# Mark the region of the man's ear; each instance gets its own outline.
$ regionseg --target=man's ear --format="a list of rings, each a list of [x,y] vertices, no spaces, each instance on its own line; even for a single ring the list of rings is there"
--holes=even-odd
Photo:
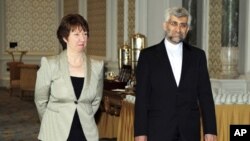
[[[167,29],[167,22],[163,22],[163,23],[162,25],[165,32]]]

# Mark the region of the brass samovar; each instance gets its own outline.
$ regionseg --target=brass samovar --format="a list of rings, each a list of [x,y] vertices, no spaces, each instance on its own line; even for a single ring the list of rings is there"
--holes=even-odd
[[[139,58],[140,52],[146,46],[145,41],[145,36],[139,33],[135,33],[137,34],[133,34],[130,39],[130,45],[127,44],[129,43],[126,43],[119,48],[118,56],[119,74],[119,80],[123,82],[127,82],[128,81],[134,84],[136,83],[134,82],[132,82],[135,76],[135,72],[137,64]]]
[[[131,65],[129,66],[133,65],[131,63],[131,47],[126,43],[119,48],[118,56],[118,60],[119,70],[121,69],[123,65]]]
[[[131,36],[131,62],[133,71],[135,71],[139,57],[140,53],[141,50],[146,47],[146,43],[145,36],[139,33],[137,33]]]

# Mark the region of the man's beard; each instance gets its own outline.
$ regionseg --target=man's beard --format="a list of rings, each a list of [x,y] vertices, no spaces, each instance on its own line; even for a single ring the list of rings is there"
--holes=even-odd
[[[166,38],[171,42],[175,44],[177,44],[183,41],[184,41],[184,37],[182,36],[179,37],[178,41],[173,38],[177,38],[175,37],[166,35]]]
[[[182,32],[176,33],[174,33],[180,35],[178,37],[174,37],[174,36],[170,29],[167,29],[165,32],[165,38],[169,41],[174,44],[177,44],[184,41],[186,36],[186,34]],[[178,40],[173,39],[175,38],[178,38]]]

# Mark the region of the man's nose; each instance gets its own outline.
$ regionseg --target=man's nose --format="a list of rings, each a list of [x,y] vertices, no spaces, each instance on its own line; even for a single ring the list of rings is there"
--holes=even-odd
[[[179,32],[181,31],[181,25],[177,25],[176,27],[176,31]]]

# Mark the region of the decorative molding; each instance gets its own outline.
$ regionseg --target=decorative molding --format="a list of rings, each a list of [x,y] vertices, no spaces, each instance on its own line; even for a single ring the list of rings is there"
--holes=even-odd
[[[202,7],[203,10],[201,11],[202,13],[202,48],[206,53],[207,61],[209,58],[208,46],[209,44],[209,34],[208,36],[209,30],[209,1],[205,0],[203,0]]]
[[[147,13],[147,1],[143,0],[136,0],[135,3],[135,31],[136,33],[140,33],[144,35],[147,35],[147,25],[148,27],[147,18],[148,18],[146,13]]]
[[[86,20],[87,18],[87,0],[78,0],[79,6],[78,4],[79,14],[83,15]]]
[[[4,15],[5,11],[5,7],[4,4],[5,6],[5,1],[1,0],[0,1],[0,22],[1,20],[0,25],[0,54],[2,54],[4,52],[4,48],[5,44],[4,45],[5,31],[5,27],[3,26],[5,26],[4,22],[5,24],[5,19],[4,17],[5,13]],[[0,58],[2,58],[3,55],[1,55]]]
[[[228,79],[211,79],[211,83],[215,104],[219,105],[220,104],[250,104],[250,80],[242,79],[226,80]]]
[[[111,35],[106,35],[112,38],[110,38],[111,40],[110,39],[111,43],[111,47],[110,45],[112,51],[111,52],[111,61],[116,62],[118,62],[118,49],[116,49],[120,46],[117,46],[119,34],[118,36],[118,28],[117,30],[118,24],[118,13],[113,11],[118,11],[118,2],[112,0],[111,7],[112,7],[110,12],[111,12],[111,16],[110,14],[111,20],[109,22],[111,22],[110,26],[111,28]],[[108,24],[108,22],[106,23]],[[117,28],[114,28],[115,27]],[[118,68],[118,65],[117,66]]]
[[[245,29],[243,26],[245,33],[245,47],[244,45],[245,49],[244,56],[245,61],[242,61],[245,63],[243,64],[245,69],[244,70],[245,73],[250,74],[250,55],[249,57],[250,51],[250,39],[249,41],[250,35],[250,17],[249,19],[250,15],[250,1],[248,0],[244,2],[246,2],[245,14],[246,14],[244,18],[243,20],[242,18],[242,22],[245,22]],[[242,2],[241,0],[240,2]]]

